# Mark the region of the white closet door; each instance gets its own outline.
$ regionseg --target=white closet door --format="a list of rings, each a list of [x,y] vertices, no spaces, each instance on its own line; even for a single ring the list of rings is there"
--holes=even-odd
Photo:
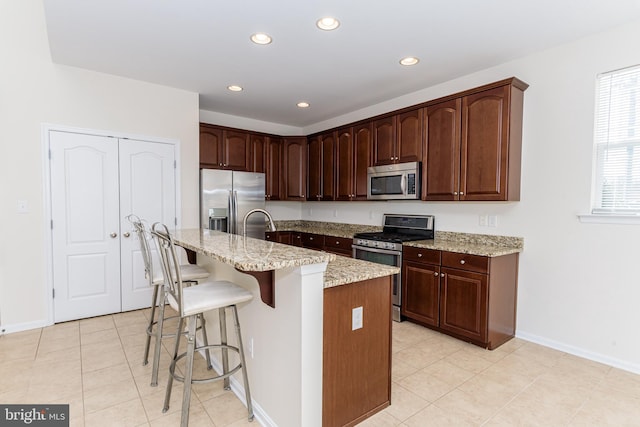
[[[149,229],[155,222],[165,223],[170,229],[175,228],[176,210],[176,186],[174,160],[175,160],[174,145],[132,140],[120,140],[120,199],[121,227],[123,235],[121,251],[122,291],[122,312],[151,306],[152,290],[144,276],[144,266],[137,237],[132,231],[131,224],[125,219],[131,212],[144,220]],[[154,269],[161,269],[155,250],[155,243],[149,242],[153,253]],[[128,232],[131,237],[126,237]]]
[[[54,308],[54,321],[58,322],[116,312],[120,311],[120,243],[118,153],[118,142],[115,138],[51,131],[50,136],[50,161],[51,185],[52,221]]]

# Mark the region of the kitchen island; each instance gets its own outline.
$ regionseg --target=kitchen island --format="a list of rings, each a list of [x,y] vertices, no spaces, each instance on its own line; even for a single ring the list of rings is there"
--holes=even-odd
[[[212,272],[212,279],[233,281],[254,293],[254,299],[238,307],[244,342],[251,390],[256,416],[264,425],[285,427],[290,426],[332,426],[353,425],[390,404],[391,326],[391,275],[399,272],[398,268],[337,256],[332,254],[208,230],[191,229],[174,231],[174,238],[177,244],[198,254],[197,262]],[[209,339],[218,340],[218,313],[210,313],[206,316]],[[243,393],[240,373],[232,378],[232,389],[242,399]],[[266,286],[273,290],[266,303],[264,286],[260,286],[259,280],[272,282]],[[214,368],[221,368],[214,356]]]

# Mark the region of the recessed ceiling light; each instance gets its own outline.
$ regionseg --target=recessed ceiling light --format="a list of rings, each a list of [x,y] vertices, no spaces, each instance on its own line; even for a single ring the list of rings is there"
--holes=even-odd
[[[250,36],[251,41],[257,44],[264,45],[272,43],[272,39],[268,34],[264,33],[256,33]]]
[[[240,86],[236,85],[230,85],[226,88],[229,90],[235,92],[239,92],[243,90],[244,89]]]
[[[316,22],[316,26],[320,29],[328,31],[333,30],[339,27],[340,23],[338,20],[332,17],[325,17],[320,19]]]
[[[307,108],[311,105],[307,102],[301,102],[297,103],[297,105],[299,108]]]
[[[419,59],[415,57],[406,57],[404,58],[403,58],[399,61],[401,65],[407,66],[416,65],[419,61]]]

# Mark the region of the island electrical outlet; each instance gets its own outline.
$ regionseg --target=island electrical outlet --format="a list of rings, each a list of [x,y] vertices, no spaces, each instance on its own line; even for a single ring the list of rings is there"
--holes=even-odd
[[[356,330],[359,329],[363,327],[363,307],[361,306],[353,309],[352,310],[352,330]]]

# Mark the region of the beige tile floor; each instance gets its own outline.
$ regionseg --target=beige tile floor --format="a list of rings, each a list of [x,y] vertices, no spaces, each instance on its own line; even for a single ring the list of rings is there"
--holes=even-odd
[[[393,323],[393,344],[392,405],[359,425],[413,427],[436,426],[640,426],[640,376],[521,340],[515,339],[493,351],[487,351],[410,323]],[[49,327],[0,337],[0,403],[70,403],[71,426],[174,426],[179,424],[182,385],[175,385],[169,412],[163,415],[162,409],[171,341],[167,341],[163,350],[159,387],[150,387],[150,365],[141,365],[148,309],[59,324]],[[246,409],[232,393],[224,391],[220,382],[194,387],[190,419],[191,426],[256,426],[246,421]],[[201,357],[195,371],[205,370]]]

